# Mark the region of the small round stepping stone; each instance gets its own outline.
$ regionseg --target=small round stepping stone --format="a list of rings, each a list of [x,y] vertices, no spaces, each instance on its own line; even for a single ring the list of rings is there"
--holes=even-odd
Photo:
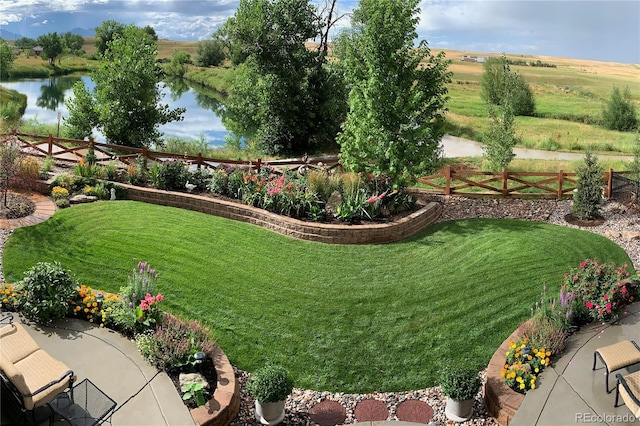
[[[399,404],[396,413],[398,420],[403,421],[417,423],[423,423],[427,424],[433,417],[434,413],[432,407],[425,402],[412,399],[408,399]]]
[[[343,424],[346,419],[346,409],[339,403],[335,401],[324,400],[311,408],[308,412],[311,420],[320,426],[333,426]]]
[[[386,405],[383,401],[371,399],[366,399],[359,402],[355,408],[354,415],[358,422],[385,421],[389,416],[389,411]]]

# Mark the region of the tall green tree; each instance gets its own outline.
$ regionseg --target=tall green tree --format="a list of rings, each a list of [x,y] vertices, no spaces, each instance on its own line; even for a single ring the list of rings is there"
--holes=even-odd
[[[42,56],[44,59],[48,59],[49,64],[53,65],[56,59],[63,53],[64,48],[63,39],[55,32],[53,32],[37,37],[37,44],[43,47]]]
[[[77,84],[74,88],[75,97],[66,102],[71,113],[67,122],[72,132],[84,133],[90,124],[102,131],[109,143],[135,147],[149,146],[158,142],[162,135],[158,129],[159,125],[172,121],[182,120],[183,109],[179,108],[171,110],[167,104],[161,104],[162,94],[159,85],[162,72],[156,60],[157,50],[155,43],[150,43],[147,35],[143,30],[132,25],[125,27],[123,34],[108,43],[98,69],[92,73],[92,79],[95,83],[95,88],[90,100],[83,85]]]
[[[630,131],[638,128],[638,120],[634,103],[632,102],[630,91],[626,86],[623,93],[618,87],[614,87],[612,91],[610,99],[606,104],[602,112],[604,126],[609,130]]]
[[[513,97],[507,96],[502,100],[500,105],[489,103],[489,116],[490,122],[488,131],[483,137],[483,146],[484,156],[492,170],[504,170],[515,157],[513,150],[517,142],[515,131],[515,122],[513,101]],[[504,83],[505,91],[509,92],[513,86],[518,85],[517,75],[508,72],[504,77]]]
[[[7,76],[12,66],[15,59],[13,52],[13,50],[8,44],[5,40],[0,38],[0,76],[4,77]]]
[[[83,53],[82,49],[84,42],[84,38],[78,34],[74,34],[70,32],[65,32],[62,37],[64,47],[66,51],[74,55],[79,55]]]
[[[498,58],[491,58],[483,64],[483,72],[480,83],[481,87],[481,96],[484,101],[491,105],[502,105],[508,101],[511,105],[513,112],[516,116],[532,116],[535,112],[535,101],[533,92],[524,78],[521,74],[512,71],[505,56]]]
[[[103,55],[107,49],[110,42],[124,33],[125,25],[116,21],[112,20],[108,20],[103,22],[100,26],[95,28],[95,38],[94,43],[96,47],[98,55]]]
[[[197,43],[197,64],[202,67],[217,66],[223,62],[226,56],[223,42],[215,39],[213,40],[204,40]]]
[[[351,170],[390,174],[396,179],[433,170],[438,163],[441,153],[440,143],[444,132],[447,85],[450,81],[451,75],[443,53],[433,57],[424,39],[415,48],[414,41],[417,37],[416,27],[419,20],[418,0],[361,0],[357,9],[352,13],[352,31],[342,36],[343,54],[341,61],[349,91],[349,111],[338,138],[341,149],[340,155],[343,164]]]
[[[23,37],[21,38],[16,40],[15,43],[15,47],[22,49],[30,49],[36,46],[37,46],[37,41],[31,38]]]
[[[327,65],[325,50],[309,50],[304,43],[322,33],[317,10],[309,0],[241,0],[237,11],[228,27],[230,42],[238,54],[248,58],[240,67],[230,91],[223,120],[234,136],[252,140],[265,153],[275,155],[287,155],[336,149],[335,136],[346,107],[344,91],[341,80]]]

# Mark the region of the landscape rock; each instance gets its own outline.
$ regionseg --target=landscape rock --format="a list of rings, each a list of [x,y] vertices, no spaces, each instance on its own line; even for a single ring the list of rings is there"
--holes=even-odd
[[[189,383],[198,383],[202,384],[204,388],[209,388],[209,384],[203,375],[196,373],[181,373],[179,376],[179,382],[181,387]]]
[[[74,196],[69,199],[70,204],[77,204],[94,202],[98,200],[98,197],[94,196],[80,194]]]
[[[621,233],[622,238],[623,238],[630,241],[636,241],[640,240],[640,232],[630,231],[626,231]]]

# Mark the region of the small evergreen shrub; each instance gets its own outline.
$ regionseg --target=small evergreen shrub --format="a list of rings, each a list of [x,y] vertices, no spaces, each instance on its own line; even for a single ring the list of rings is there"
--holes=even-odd
[[[253,373],[245,385],[248,393],[257,400],[262,403],[276,402],[284,400],[290,395],[293,389],[293,381],[284,367],[275,365],[266,365]]]
[[[46,262],[40,262],[25,272],[24,277],[16,286],[26,292],[23,308],[24,315],[34,320],[45,323],[64,317],[69,310],[70,302],[75,297],[77,284],[75,278],[57,262],[50,263]]]
[[[573,197],[572,212],[575,217],[582,220],[593,220],[598,216],[602,202],[602,183],[603,169],[599,164],[596,156],[593,156],[589,150],[587,150],[582,164],[576,169],[577,181],[576,190]]]
[[[477,370],[468,365],[450,365],[442,368],[439,374],[439,381],[442,393],[453,400],[462,401],[474,399],[481,385],[481,380]]]

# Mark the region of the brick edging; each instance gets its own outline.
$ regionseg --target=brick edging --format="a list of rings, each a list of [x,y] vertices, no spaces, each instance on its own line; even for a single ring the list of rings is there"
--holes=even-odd
[[[230,201],[193,194],[160,190],[153,188],[140,187],[126,184],[119,184],[127,189],[127,198],[131,200],[192,210],[253,224],[293,238],[333,244],[375,244],[388,243],[400,241],[416,234],[435,221],[440,215],[443,209],[442,204],[437,202],[429,202],[417,211],[394,222],[378,224],[354,225],[343,224],[339,225],[307,222],[283,216],[254,207]]]
[[[217,386],[212,399],[203,406],[190,410],[191,416],[196,423],[202,426],[227,426],[235,419],[239,412],[240,404],[240,395],[239,384],[235,377],[233,368],[224,352],[217,345],[210,355],[214,363],[217,375]]]
[[[510,340],[517,341],[522,334],[521,330],[530,320],[521,325],[507,338],[495,352],[488,365],[486,381],[483,387],[483,395],[486,407],[490,415],[495,418],[499,425],[504,426],[509,425],[522,402],[524,398],[524,395],[515,391],[505,384],[503,378],[500,373],[504,367],[506,358],[506,353],[510,348]]]

